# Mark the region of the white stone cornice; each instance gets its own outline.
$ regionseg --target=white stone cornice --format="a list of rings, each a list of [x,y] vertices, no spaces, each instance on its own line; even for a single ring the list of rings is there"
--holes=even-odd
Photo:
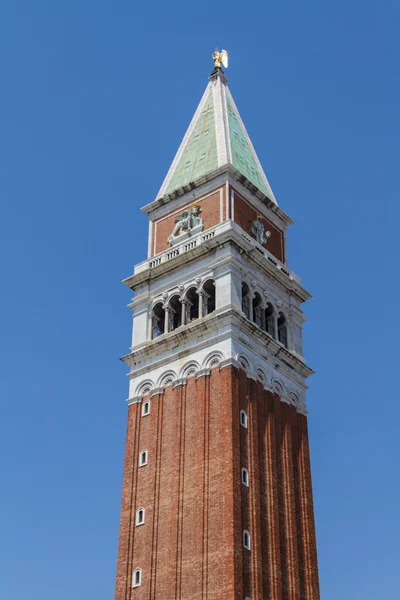
[[[135,396],[137,397],[128,398],[126,401],[128,405],[128,406],[132,404],[141,403],[142,401],[142,397],[141,397]]]
[[[237,339],[243,341],[244,336],[248,336],[250,349],[259,348],[264,352],[263,360],[267,359],[275,369],[279,365],[283,368],[288,369],[286,376],[290,377],[295,374],[303,378],[310,376],[313,372],[305,363],[276,340],[248,319],[233,307],[228,307],[216,311],[202,319],[198,319],[169,333],[163,335],[138,347],[133,349],[131,353],[121,359],[132,368],[130,378],[141,372],[146,373],[149,364],[153,364],[153,368],[158,364],[168,365],[174,355],[185,355],[190,348],[204,349],[210,351],[210,344],[215,347],[219,340]]]
[[[209,252],[213,249],[221,248],[221,244],[231,244],[247,257],[255,271],[259,270],[285,291],[295,295],[302,302],[311,298],[311,294],[302,286],[299,278],[269,252],[261,246],[248,234],[232,221],[226,221],[194,237],[188,250],[183,249],[176,255],[171,257],[167,250],[159,255],[136,266],[134,275],[124,280],[123,283],[132,289],[164,277],[177,269],[186,265],[190,262],[209,255]]]
[[[232,357],[230,357],[221,361],[219,365],[220,370],[221,370],[229,366],[232,366],[238,369],[242,367],[241,366],[239,362],[236,358]]]
[[[173,388],[180,387],[178,386],[183,386],[187,384],[187,378],[182,378],[175,380],[172,385],[173,385]]]
[[[264,389],[264,390],[268,391],[272,393],[274,392],[273,386],[270,384],[267,383],[263,385]]]
[[[155,387],[157,388],[153,388],[149,393],[150,397],[151,398],[156,395],[160,395],[164,393],[165,392],[165,388],[163,387]]]
[[[246,374],[247,378],[251,379],[255,381],[258,381],[257,374],[253,372],[249,371],[247,371]]]
[[[224,185],[227,175],[230,184],[244,196],[256,204],[260,202],[261,210],[264,214],[266,208],[270,214],[267,218],[278,219],[277,223],[280,228],[284,228],[294,222],[280,207],[271,200],[253,184],[237,169],[230,162],[220,167],[190,183],[179,188],[171,193],[157,199],[151,203],[140,209],[152,218],[158,218],[157,211],[167,204],[174,202],[174,208],[201,197],[205,190],[210,191],[218,185]],[[168,208],[163,209],[168,212]]]
[[[198,370],[195,375],[197,379],[205,376],[209,376],[211,373],[211,369],[207,368],[205,368]]]
[[[145,389],[145,394],[151,397],[164,393],[164,387],[154,387],[152,381],[165,381],[174,388],[181,385],[186,385],[189,377],[200,378],[211,374],[212,368],[205,366],[213,364],[219,371],[229,366],[243,370],[248,378],[262,383],[264,389],[278,395],[282,401],[295,407],[297,411],[306,414],[305,401],[305,386],[293,380],[283,371],[278,372],[266,362],[253,354],[251,350],[231,339],[214,338],[214,350],[210,350],[210,345],[201,351],[195,346],[191,349],[187,349],[184,357],[178,358],[170,355],[168,364],[163,367],[152,361],[148,364],[145,374],[141,375],[137,372],[131,382],[131,396],[127,403],[141,403],[144,395],[139,392]],[[173,373],[187,374],[187,376],[182,375],[172,381]],[[147,390],[153,386],[152,391]],[[181,366],[177,364],[177,359]]]

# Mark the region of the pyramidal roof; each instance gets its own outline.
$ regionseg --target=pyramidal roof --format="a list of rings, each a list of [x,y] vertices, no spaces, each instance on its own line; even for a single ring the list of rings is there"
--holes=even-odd
[[[277,204],[276,200],[244,125],[234,101],[227,85],[227,81],[221,69],[215,69],[209,78],[209,82],[188,129],[157,196],[159,198],[227,164],[231,164],[272,201]]]

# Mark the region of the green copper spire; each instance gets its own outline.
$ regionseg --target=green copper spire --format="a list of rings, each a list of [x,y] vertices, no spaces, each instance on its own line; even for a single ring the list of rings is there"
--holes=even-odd
[[[267,187],[265,180],[262,173],[262,169],[258,166],[255,153],[253,149],[249,144],[249,140],[246,132],[238,114],[234,107],[229,90],[226,98],[228,113],[229,127],[232,161],[233,166],[245,175],[246,178],[259,188],[262,192],[268,196],[270,192]]]
[[[212,171],[218,167],[213,100],[211,90],[202,111],[184,149],[179,162],[173,174],[165,193],[167,194],[180,187]]]
[[[207,88],[171,166],[157,197],[166,195],[227,164],[231,164],[272,201],[276,203],[273,193],[253,147],[231,94],[226,84],[226,79],[222,69],[216,68],[211,75]]]

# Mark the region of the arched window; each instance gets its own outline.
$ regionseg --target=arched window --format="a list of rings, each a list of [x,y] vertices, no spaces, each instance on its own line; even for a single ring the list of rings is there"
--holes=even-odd
[[[249,476],[248,472],[246,468],[242,468],[241,472],[242,478],[242,484],[243,484],[248,487],[249,485]]]
[[[248,285],[244,282],[242,284],[242,310],[246,317],[249,318],[250,314],[250,309],[249,311],[250,306],[249,289]]]
[[[142,404],[142,416],[146,416],[150,414],[150,410],[151,402],[148,400]]]
[[[275,338],[275,328],[274,315],[274,311],[273,307],[269,302],[265,310],[265,328],[268,333],[273,337]]]
[[[288,347],[287,340],[287,326],[286,319],[282,311],[279,315],[277,323],[278,331],[278,341],[284,345],[286,347]]]
[[[187,321],[188,323],[195,320],[199,317],[199,296],[195,287],[189,289],[186,295],[187,303]]]
[[[203,286],[203,303],[204,301],[203,310],[203,315],[205,316],[212,313],[215,309],[216,305],[215,284],[214,280],[207,280]]]
[[[140,452],[139,461],[139,466],[143,466],[147,465],[148,461],[148,451],[146,450],[144,450]]]
[[[132,587],[138,587],[141,585],[142,579],[142,571],[140,568],[136,568],[133,574],[132,585]]]
[[[257,293],[255,293],[255,295],[252,301],[252,319],[261,329],[263,320],[262,316],[261,303],[261,296]]]
[[[248,420],[246,412],[243,410],[241,410],[240,413],[240,423],[243,427],[247,428],[248,426]]]
[[[153,309],[152,320],[152,339],[153,339],[161,335],[165,332],[165,311],[161,302],[155,305]]]
[[[136,513],[136,526],[138,526],[144,524],[145,520],[145,509],[143,508],[139,508]]]
[[[181,326],[182,322],[182,305],[180,299],[178,295],[174,295],[170,300],[169,305],[170,331],[174,330]]]
[[[243,532],[243,547],[249,550],[251,549],[251,540],[249,531],[245,530]]]

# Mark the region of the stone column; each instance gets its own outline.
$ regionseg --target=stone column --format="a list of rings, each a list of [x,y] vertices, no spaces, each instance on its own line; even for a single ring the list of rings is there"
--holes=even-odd
[[[203,317],[205,313],[204,308],[205,296],[205,292],[202,290],[201,289],[198,293],[199,297],[199,318],[201,318]]]
[[[287,346],[290,351],[294,351],[294,347],[293,326],[293,321],[289,319],[288,318],[286,322],[287,340]]]
[[[261,328],[265,331],[267,330],[266,317],[266,310],[267,306],[265,302],[261,302],[260,308],[261,312]]]
[[[275,312],[277,311],[275,309],[273,314],[274,328],[274,333],[273,337],[277,340],[278,340],[278,323],[279,313]]]
[[[181,299],[182,308],[181,319],[181,323],[182,325],[186,325],[187,323],[187,319],[188,303],[187,299]]]
[[[170,331],[170,308],[167,304],[165,307],[164,305],[165,315],[165,325],[164,332],[167,333]]]
[[[153,311],[151,310],[148,311],[147,329],[146,334],[146,338],[149,340],[153,339]]]

